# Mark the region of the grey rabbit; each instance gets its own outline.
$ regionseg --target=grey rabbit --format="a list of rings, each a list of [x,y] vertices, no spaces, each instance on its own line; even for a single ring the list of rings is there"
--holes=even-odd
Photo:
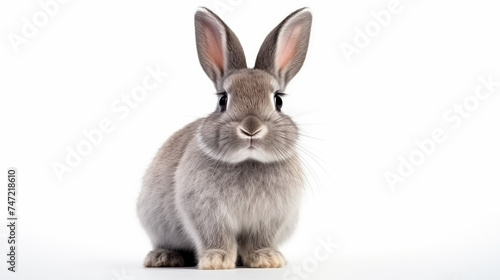
[[[169,267],[197,265],[199,269],[234,269],[238,259],[245,267],[260,268],[273,268],[282,267],[287,263],[277,247],[295,230],[305,181],[300,160],[297,152],[298,128],[291,118],[281,111],[285,87],[301,68],[305,59],[309,41],[312,18],[309,8],[302,8],[290,14],[266,37],[258,53],[254,69],[247,68],[243,50],[238,39],[229,27],[214,13],[201,6],[195,14],[195,27],[197,51],[202,68],[213,82],[218,94],[218,101],[215,111],[206,117],[194,121],[172,135],[159,150],[144,175],[142,188],[137,203],[138,218],[151,240],[153,250],[148,253],[144,261],[146,267]]]

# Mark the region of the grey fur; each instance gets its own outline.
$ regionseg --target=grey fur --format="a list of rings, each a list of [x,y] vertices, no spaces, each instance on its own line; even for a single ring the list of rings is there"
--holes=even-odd
[[[223,78],[229,74],[230,70],[247,68],[246,61],[243,49],[237,37],[232,31],[217,15],[207,8],[200,8],[198,12],[195,15],[195,31],[198,55],[201,66],[205,72],[213,82],[217,90],[221,91]],[[208,28],[215,33],[220,33],[220,41],[224,46],[221,51],[224,53],[224,68],[220,69],[212,64],[209,57],[210,55],[207,51],[207,35],[203,32],[204,28]]]
[[[243,52],[237,38],[217,16],[204,7],[196,12],[195,21],[198,29],[207,24],[220,27],[218,34],[226,34],[228,44],[238,45],[226,48],[230,52],[224,52],[224,69],[217,69],[206,50],[207,44],[197,35],[198,52],[202,66],[218,90],[227,92],[229,101],[226,112],[222,112],[217,109],[207,117],[196,120],[171,136],[159,150],[145,174],[137,205],[139,219],[151,240],[153,248],[144,261],[144,266],[185,266],[195,258],[200,269],[223,269],[234,268],[238,254],[246,267],[282,267],[286,262],[276,247],[292,233],[296,225],[304,182],[302,169],[295,147],[298,137],[298,128],[288,116],[276,110],[273,101],[274,91],[283,90],[277,77],[266,69],[245,69]],[[221,21],[215,25],[207,23],[207,19]],[[303,63],[304,54],[294,59],[303,60],[295,63]],[[284,21],[292,21],[295,12]],[[304,28],[310,28],[310,22]]]
[[[274,75],[278,80],[283,90],[291,79],[295,76],[302,66],[305,60],[309,42],[310,32],[312,21],[312,15],[305,7],[294,12],[282,21],[279,25],[275,27],[265,39],[258,53],[255,64],[255,68],[265,70]],[[278,70],[275,62],[276,52],[276,48],[279,42],[283,42],[289,39],[285,36],[283,36],[285,29],[293,28],[295,26],[302,26],[303,30],[298,35],[298,49],[291,64],[283,71]]]

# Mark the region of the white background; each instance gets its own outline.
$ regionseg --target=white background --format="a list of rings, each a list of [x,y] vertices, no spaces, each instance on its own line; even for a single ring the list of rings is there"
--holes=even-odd
[[[353,45],[357,27],[363,31],[374,19],[371,11],[387,10],[388,0],[367,1],[251,1],[247,0],[163,1],[75,1],[59,6],[59,11],[16,51],[8,38],[14,34],[21,36],[25,16],[33,23],[33,15],[43,10],[38,1],[3,1],[0,5],[0,119],[1,125],[0,166],[2,177],[10,166],[18,167],[18,273],[9,273],[5,262],[8,236],[5,219],[0,228],[0,279],[234,279],[453,279],[500,279],[500,146],[500,87],[478,103],[460,125],[445,121],[443,115],[456,104],[472,99],[480,77],[500,80],[499,5],[493,1],[460,1],[400,0],[400,11],[349,60],[340,49],[343,43]],[[260,44],[269,31],[291,12],[300,7],[310,6],[314,17],[308,56],[301,71],[288,87],[284,108],[301,126],[304,136],[301,146],[306,152],[304,157],[312,173],[298,231],[281,249],[290,263],[283,269],[244,269],[210,272],[191,269],[144,269],[140,264],[151,246],[135,215],[135,205],[143,172],[159,147],[172,133],[191,121],[210,113],[216,103],[213,86],[199,65],[195,48],[193,16],[197,6],[206,6],[218,12],[238,36],[246,52],[248,64],[252,66]],[[103,119],[111,119],[114,129],[60,181],[53,169],[54,162],[65,163],[68,147],[73,149],[85,139],[82,131],[96,129]],[[407,158],[417,149],[415,141],[430,137],[434,129],[442,129],[446,137],[403,182],[391,189],[383,175],[387,172],[397,173],[400,157]],[[157,68],[170,74],[125,117],[112,111],[112,104],[131,92],[148,75],[146,68]],[[314,253],[321,244],[320,239],[333,241],[339,246],[326,260],[315,257]],[[1,218],[6,216],[6,186],[0,191]]]

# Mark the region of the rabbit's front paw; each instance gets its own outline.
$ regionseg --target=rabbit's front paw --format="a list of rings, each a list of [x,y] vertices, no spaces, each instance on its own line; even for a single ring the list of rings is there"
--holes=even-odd
[[[235,268],[236,256],[225,251],[220,249],[209,249],[204,251],[199,261],[198,265],[199,269],[210,270],[231,269]]]
[[[155,250],[149,252],[144,261],[144,267],[180,267],[184,266],[184,260],[182,256],[177,252],[165,249],[161,249]]]
[[[276,268],[283,267],[286,263],[285,259],[280,252],[272,248],[263,248],[256,250],[252,251],[242,256],[243,258],[243,264],[248,267],[255,268]]]

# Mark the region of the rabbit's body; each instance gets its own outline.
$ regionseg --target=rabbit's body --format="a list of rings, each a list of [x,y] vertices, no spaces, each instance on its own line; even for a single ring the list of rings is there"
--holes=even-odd
[[[310,12],[301,9],[291,15],[268,36],[257,59],[256,69],[246,69],[246,63],[239,42],[230,29],[214,14],[204,8],[196,14],[198,52],[202,66],[213,82],[220,95],[218,109],[207,117],[196,120],[171,136],[160,149],[143,178],[143,185],[137,206],[139,219],[151,239],[153,249],[145,259],[144,266],[183,266],[196,259],[199,269],[222,269],[235,267],[237,255],[241,256],[243,264],[250,267],[282,267],[286,262],[276,247],[291,234],[296,225],[303,186],[303,174],[295,146],[298,136],[297,126],[289,117],[281,112],[281,93],[287,83],[301,67],[308,43],[297,39],[309,38]],[[288,49],[279,43],[282,36],[287,38]],[[276,49],[283,48],[284,58],[278,55]]]
[[[188,144],[193,137],[199,120],[184,127],[169,138],[160,149],[150,165],[143,178],[143,183],[142,190],[139,197],[137,207],[139,217],[142,224],[149,236],[155,249],[165,248],[194,250],[194,241],[183,230],[182,220],[176,207],[175,202],[175,174],[180,161]]]
[[[262,240],[276,245],[289,236],[296,224],[302,188],[301,178],[287,175],[297,173],[298,158],[291,158],[286,162],[263,163],[251,160],[238,163],[222,163],[203,154],[196,142],[196,129],[202,120],[197,120],[176,133],[164,144],[150,166],[144,178],[143,190],[139,199],[139,214],[142,218],[142,223],[151,238],[155,248],[165,248],[195,251],[197,239],[204,238],[189,228],[194,225],[186,225],[184,216],[189,216],[196,228],[207,228],[216,226],[222,236],[235,237],[240,247],[245,245],[241,243],[246,237],[261,238],[270,237],[270,240]],[[214,174],[224,174],[214,180]],[[252,232],[259,232],[258,236],[252,236]]]

